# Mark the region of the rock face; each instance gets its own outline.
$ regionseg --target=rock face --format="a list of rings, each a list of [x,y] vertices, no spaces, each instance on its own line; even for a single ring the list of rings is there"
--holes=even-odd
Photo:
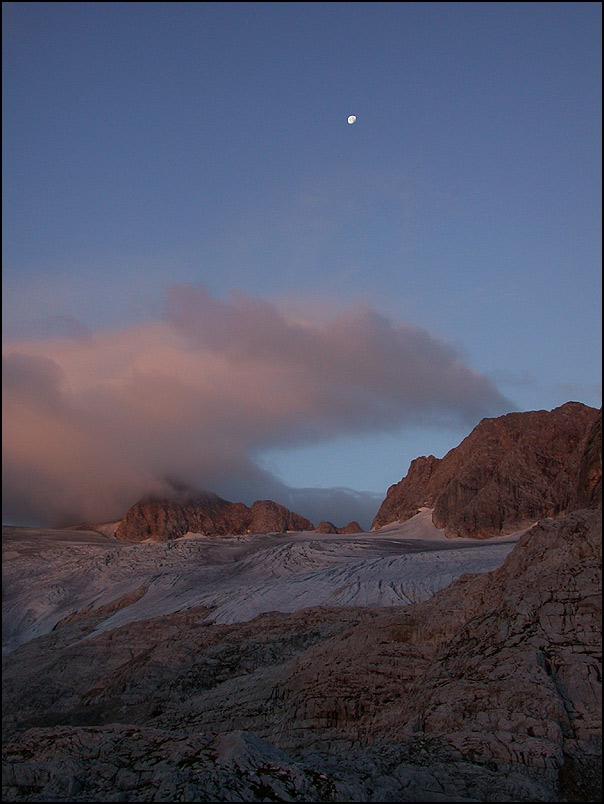
[[[326,740],[356,734],[361,741],[409,739],[446,743],[458,758],[495,762],[501,768],[519,766],[554,770],[557,781],[573,768],[584,768],[586,777],[596,769],[601,753],[601,513],[581,510],[557,520],[544,520],[523,536],[502,567],[494,572],[462,578],[424,603],[403,610],[392,617],[385,615],[340,635],[296,660],[274,694],[291,719],[290,744],[310,736],[295,732],[294,712]]]
[[[347,534],[362,533],[363,530],[359,523],[355,520],[353,520],[346,525],[338,529],[338,533],[343,534]]]
[[[119,524],[115,534],[117,538],[137,542],[149,539],[155,541],[168,541],[179,538],[188,532],[193,532],[206,535],[215,535],[312,530],[314,525],[305,518],[270,500],[257,501],[250,507],[240,503],[232,503],[210,493],[193,495],[182,495],[168,499],[151,499],[141,500],[131,507]]]
[[[223,626],[207,622],[208,610],[191,609],[95,634],[94,628],[105,613],[94,608],[57,625],[53,632],[21,646],[3,659],[3,799],[8,800],[128,800],[515,801],[598,801],[601,791],[601,509],[583,509],[557,519],[545,519],[524,535],[499,570],[479,575],[466,575],[425,602],[402,609],[308,609],[290,614],[267,613],[249,622]]]
[[[251,507],[251,518],[247,528],[249,532],[260,533],[275,531],[279,532],[313,530],[313,523],[301,516],[274,502],[266,501],[255,501]]]
[[[587,508],[596,508],[602,505],[602,411],[600,410],[596,416],[592,426],[587,436],[579,468],[576,488],[570,502],[570,509]]]
[[[338,528],[332,523],[328,521],[321,521],[315,529],[316,532],[322,534],[338,534]]]
[[[593,445],[598,439],[597,416],[601,441],[601,412],[579,403],[570,402],[551,411],[535,411],[482,420],[469,436],[443,458],[421,457],[412,462],[407,476],[391,487],[372,524],[372,530],[394,521],[404,521],[417,513],[421,507],[433,508],[433,523],[450,537],[463,536],[485,538],[518,530],[543,517],[556,516],[578,507],[577,481],[588,439]],[[593,447],[594,456],[582,479],[581,504],[598,482],[597,449]],[[601,483],[601,458],[598,475]]]
[[[317,532],[323,534],[353,534],[363,532],[361,527],[357,521],[353,521],[342,527],[337,527],[332,523],[328,521],[321,521],[314,530]]]

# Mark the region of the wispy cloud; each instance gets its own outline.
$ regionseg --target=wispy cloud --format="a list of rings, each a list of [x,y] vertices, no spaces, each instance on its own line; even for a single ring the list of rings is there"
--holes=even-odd
[[[370,307],[358,307],[321,323],[311,309],[307,320],[288,318],[275,303],[235,293],[227,300],[217,299],[200,287],[174,286],[169,291],[163,319],[132,328],[87,336],[7,343],[3,358],[3,504],[5,517],[14,520],[100,520],[118,516],[142,494],[164,489],[168,478],[247,502],[271,496],[281,502],[296,501],[301,514],[311,505],[312,490],[299,491],[289,490],[254,459],[263,448],[318,443],[343,434],[385,430],[399,426],[456,421],[472,426],[483,416],[500,414],[511,406],[491,380],[466,366],[454,348],[419,328],[395,324]],[[313,494],[325,502],[330,495]]]

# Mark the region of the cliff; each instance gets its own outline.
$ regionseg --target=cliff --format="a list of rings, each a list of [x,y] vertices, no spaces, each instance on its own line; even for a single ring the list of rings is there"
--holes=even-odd
[[[462,536],[486,538],[520,529],[543,517],[557,516],[589,503],[590,495],[597,495],[598,481],[601,495],[601,411],[576,402],[570,402],[551,411],[531,411],[482,420],[465,440],[441,459],[431,456],[418,458],[412,462],[408,474],[398,483],[391,486],[372,524],[372,531],[394,521],[404,521],[415,515],[421,507],[433,508],[433,523],[451,537]]]

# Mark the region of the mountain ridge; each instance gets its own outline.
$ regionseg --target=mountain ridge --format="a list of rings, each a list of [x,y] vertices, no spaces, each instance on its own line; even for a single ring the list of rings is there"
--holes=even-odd
[[[507,414],[500,417],[483,419],[461,443],[440,459],[432,455],[419,457],[412,461],[407,475],[391,486],[372,524],[372,531],[395,521],[406,521],[424,507],[433,508],[433,523],[450,537],[486,538],[511,532],[547,516],[558,516],[571,510],[591,493],[590,483],[597,484],[597,461],[583,476],[584,492],[577,493],[577,481],[588,440],[601,439],[601,411],[577,402],[569,402],[551,411],[533,411]]]
[[[308,519],[271,500],[257,500],[249,507],[242,503],[228,501],[211,492],[186,492],[163,498],[155,497],[144,498],[133,505],[126,513],[116,528],[115,534],[118,539],[139,542],[149,539],[153,541],[168,541],[182,537],[189,531],[205,535],[236,535],[246,533],[276,532],[313,530],[314,526]]]

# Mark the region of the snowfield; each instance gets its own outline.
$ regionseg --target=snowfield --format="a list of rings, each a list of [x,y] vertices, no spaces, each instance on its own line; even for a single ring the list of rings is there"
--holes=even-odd
[[[199,606],[211,609],[207,620],[223,624],[247,621],[268,611],[291,612],[310,606],[401,606],[427,599],[464,573],[486,572],[499,567],[524,531],[492,540],[448,539],[432,525],[430,509],[425,509],[404,524],[394,523],[373,532],[348,535],[328,535],[306,532],[213,537],[190,534],[171,542],[130,543],[116,540],[110,531],[46,530],[3,527],[3,654],[51,630],[60,620],[86,610],[101,609],[127,596],[129,602],[98,624],[97,632]]]

